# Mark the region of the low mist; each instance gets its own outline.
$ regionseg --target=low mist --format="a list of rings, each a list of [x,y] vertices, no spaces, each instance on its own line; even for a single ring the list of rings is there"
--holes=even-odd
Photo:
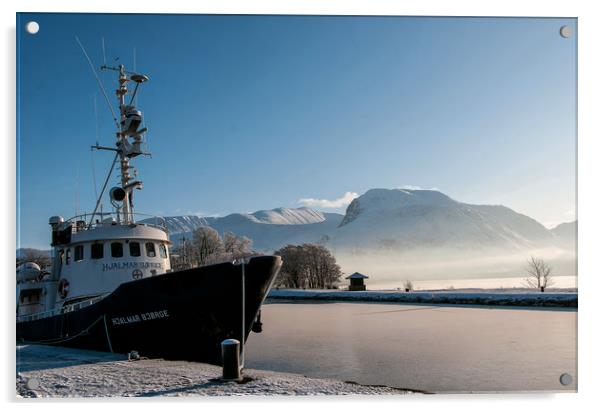
[[[498,287],[505,283],[518,285],[519,281],[481,281],[488,279],[509,278],[526,278],[527,259],[531,256],[542,258],[552,267],[552,277],[573,277],[577,275],[575,253],[554,247],[511,252],[491,249],[477,252],[469,250],[447,249],[425,249],[397,254],[377,251],[358,254],[340,252],[335,254],[338,263],[346,275],[357,271],[369,276],[368,287],[373,289],[402,287],[405,280],[409,280],[415,283],[447,284],[456,288],[474,287],[479,288],[488,283],[493,287]],[[573,287],[572,283],[567,285],[565,281],[556,285],[560,287],[566,286]],[[458,280],[456,286],[453,280]]]

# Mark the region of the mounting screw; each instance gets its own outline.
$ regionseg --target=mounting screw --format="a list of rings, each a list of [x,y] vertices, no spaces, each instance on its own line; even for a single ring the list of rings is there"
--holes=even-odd
[[[38,33],[39,29],[40,28],[38,23],[34,21],[31,21],[26,24],[25,28],[28,33],[33,35],[34,34]]]
[[[561,27],[559,32],[562,37],[565,38],[569,38],[572,34],[572,30],[570,26],[565,25]]]
[[[27,378],[26,385],[27,389],[31,390],[35,390],[39,388],[39,381],[35,378],[29,378],[28,380]]]
[[[562,373],[559,379],[559,380],[562,385],[566,386],[571,384],[573,380],[573,378],[570,374],[566,373]]]

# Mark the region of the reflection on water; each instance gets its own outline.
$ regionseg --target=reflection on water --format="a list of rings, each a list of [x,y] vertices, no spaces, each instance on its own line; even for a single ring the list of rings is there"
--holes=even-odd
[[[364,384],[379,384],[434,392],[479,391],[555,391],[576,389],[576,328],[577,312],[570,310],[503,309],[361,303],[294,304],[274,303],[264,305],[262,312],[264,333],[251,335],[246,347],[246,367],[297,373],[311,376],[355,381]],[[565,387],[558,382],[561,373],[569,373],[574,377],[572,385]]]

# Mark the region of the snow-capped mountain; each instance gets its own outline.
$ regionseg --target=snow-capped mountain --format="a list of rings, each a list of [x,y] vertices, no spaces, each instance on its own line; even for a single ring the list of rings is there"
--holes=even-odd
[[[178,216],[164,217],[164,219],[170,234],[180,233],[187,232],[191,232],[200,226],[207,225],[208,223],[206,218],[194,215],[187,215],[185,216]],[[142,221],[152,223],[152,219],[147,219]]]
[[[524,250],[552,246],[571,247],[570,226],[562,225],[551,231],[533,219],[501,205],[476,205],[459,202],[436,190],[371,189],[351,202],[344,216],[336,213],[325,213],[305,207],[297,208],[279,208],[246,214],[237,213],[222,217],[177,216],[165,218],[175,245],[184,236],[189,238],[196,227],[207,224],[222,234],[228,231],[251,238],[255,249],[266,252],[275,250],[287,244],[299,244],[305,242],[319,242],[338,252],[349,252],[377,250],[396,253],[421,249],[451,248],[477,251],[485,249]]]
[[[287,208],[278,208],[270,210],[262,210],[249,214],[232,214],[226,217],[204,217],[195,215],[163,217],[171,234],[195,231],[196,228],[205,225],[212,225],[225,218],[231,220],[246,221],[261,224],[295,225],[321,223],[325,221],[327,217],[324,213],[305,207],[295,209]],[[144,220],[150,222],[150,220]]]
[[[503,206],[465,204],[454,200],[441,192],[432,190],[372,189],[356,199],[348,206],[346,214],[333,236],[333,244],[338,248],[372,249],[376,248],[400,250],[414,249],[420,247],[431,247],[476,248],[496,247],[518,249],[553,244],[555,234],[533,219]]]
[[[260,252],[270,253],[288,244],[321,243],[330,249],[345,272],[359,271],[370,275],[370,283],[400,286],[400,281],[407,279],[416,280],[450,278],[516,277],[524,275],[526,259],[533,255],[544,258],[553,266],[554,275],[576,275],[575,248],[577,222],[561,224],[550,230],[535,220],[502,205],[477,205],[458,202],[438,190],[372,189],[352,201],[347,208],[345,215],[317,211],[310,208],[279,208],[248,213],[236,213],[221,217],[180,216],[164,217],[174,246],[179,246],[182,237],[191,238],[194,230],[201,226],[211,226],[222,235],[227,231],[253,239],[253,248]],[[153,218],[142,222],[157,223]]]
[[[271,210],[263,210],[247,215],[250,220],[254,222],[268,224],[292,225],[321,223],[327,220],[324,213],[305,207],[293,209],[287,208],[278,208]]]
[[[344,270],[370,273],[372,283],[400,286],[402,279],[482,278],[517,277],[525,275],[526,260],[531,256],[543,258],[553,267],[554,275],[566,275],[571,276],[576,274],[574,243],[569,240],[563,243],[558,235],[535,220],[502,205],[476,205],[459,202],[438,191],[430,190],[374,189],[368,191],[350,203],[340,225],[331,235],[327,245],[333,252]]]
[[[190,238],[194,230],[202,225],[207,225],[215,229],[222,235],[229,231],[241,236],[247,236],[253,240],[253,247],[258,250],[267,252],[275,250],[287,244],[299,244],[305,242],[318,242],[326,235],[334,230],[340,223],[343,216],[335,213],[324,213],[305,207],[292,209],[288,208],[278,208],[270,210],[262,210],[249,214],[234,213],[224,217],[210,217],[184,216],[164,217],[171,235],[172,241],[176,244],[184,237]]]

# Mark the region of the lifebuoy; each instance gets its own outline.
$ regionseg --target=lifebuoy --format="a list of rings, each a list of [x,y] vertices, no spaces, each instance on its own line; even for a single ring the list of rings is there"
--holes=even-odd
[[[65,299],[67,296],[69,292],[69,283],[67,279],[64,278],[59,281],[58,286],[58,293],[61,298],[61,299]]]
[[[143,272],[139,269],[134,269],[132,272],[132,278],[135,280],[141,279],[143,276]]]

